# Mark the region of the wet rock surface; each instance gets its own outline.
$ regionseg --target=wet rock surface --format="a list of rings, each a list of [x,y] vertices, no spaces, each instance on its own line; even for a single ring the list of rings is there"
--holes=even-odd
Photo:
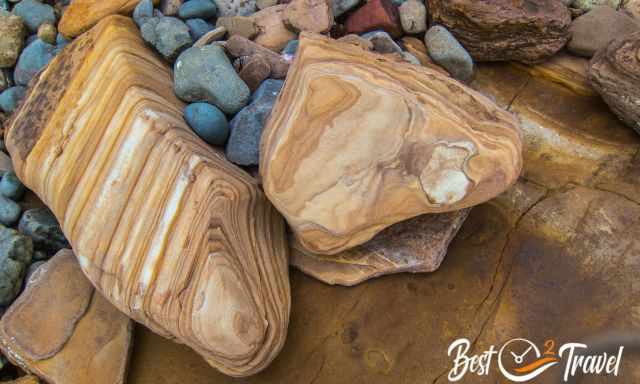
[[[555,0],[529,0],[518,2],[507,0],[478,1],[472,0],[427,0],[430,18],[434,23],[443,25],[458,39],[476,61],[494,61],[513,60],[529,63],[538,62],[550,57],[562,48],[569,38],[568,28],[571,21],[570,13],[565,5]],[[503,20],[510,20],[506,24]]]

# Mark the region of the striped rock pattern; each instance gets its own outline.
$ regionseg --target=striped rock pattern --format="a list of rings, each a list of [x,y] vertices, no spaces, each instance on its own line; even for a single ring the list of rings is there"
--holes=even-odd
[[[424,213],[450,212],[479,204],[497,196],[517,180],[522,166],[522,143],[520,127],[515,117],[481,94],[432,69],[394,60],[347,43],[304,32],[294,61],[262,135],[260,169],[265,193],[290,224],[300,244],[311,253],[335,254],[363,243],[388,226]]]
[[[260,191],[256,181],[194,135],[182,119],[183,104],[173,95],[170,69],[146,48],[131,20],[120,16],[111,16],[80,37],[52,62],[31,87],[21,108],[9,123],[5,138],[19,178],[46,203],[60,221],[84,272],[98,289],[121,310],[158,333],[186,344],[197,351],[212,365],[228,375],[245,376],[263,369],[276,355],[284,343],[290,308],[286,239],[282,220]]]
[[[588,70],[589,81],[615,114],[630,127],[640,134],[640,31],[616,38],[604,48],[597,52],[590,62]]]

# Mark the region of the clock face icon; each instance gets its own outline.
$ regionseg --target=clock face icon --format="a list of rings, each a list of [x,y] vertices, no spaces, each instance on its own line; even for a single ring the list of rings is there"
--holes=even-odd
[[[541,356],[540,352],[536,345],[530,341],[525,339],[513,339],[504,344],[501,350],[502,352],[501,357],[502,361],[505,365],[514,369],[520,368],[525,365],[535,360]]]
[[[527,349],[523,352],[521,354],[517,354],[513,351],[511,351],[511,355],[512,354],[514,358],[514,362],[519,365],[523,364],[524,360],[524,358],[533,348],[533,346],[529,345]]]
[[[517,338],[509,341],[503,345],[498,354],[498,362],[500,370],[505,377],[515,382],[523,382],[528,381],[539,375],[547,369],[559,362],[559,359],[553,354],[546,353],[543,355],[538,347],[532,342],[523,338]]]

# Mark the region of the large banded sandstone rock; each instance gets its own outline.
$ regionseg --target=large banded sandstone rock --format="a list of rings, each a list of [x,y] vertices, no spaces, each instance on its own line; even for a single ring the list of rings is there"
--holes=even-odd
[[[224,159],[224,155],[201,141],[185,124],[182,117],[183,104],[174,96],[170,69],[144,45],[133,22],[125,17],[111,16],[78,38],[50,63],[37,80],[7,127],[6,142],[18,176],[55,214],[72,246],[86,275],[101,292],[122,311],[162,335],[186,344],[197,351],[212,365],[229,375],[240,376],[252,374],[266,367],[283,346],[288,323],[290,303],[286,243],[283,221],[261,192],[256,181]]]
[[[437,71],[387,58],[347,43],[342,43],[317,35],[303,33],[294,63],[262,136],[260,167],[265,193],[288,221],[301,244],[311,253],[334,254],[365,242],[389,225],[425,213],[454,211],[481,203],[499,194],[517,179],[521,168],[521,138],[517,120],[487,98]]]
[[[553,55],[563,47],[569,38],[568,28],[571,22],[570,12],[560,0],[428,0],[429,15],[433,23],[443,25],[450,30],[476,61],[493,61],[514,60],[528,63],[541,61]]]
[[[640,133],[640,31],[613,41],[594,56],[589,65],[589,79],[594,88],[598,91],[614,113],[630,127]]]

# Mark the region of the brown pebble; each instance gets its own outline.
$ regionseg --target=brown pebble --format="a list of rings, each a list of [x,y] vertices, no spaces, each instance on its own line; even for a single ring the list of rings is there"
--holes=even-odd
[[[227,40],[226,49],[233,57],[261,55],[269,63],[271,70],[271,76],[275,79],[280,79],[285,77],[289,68],[289,63],[278,54],[256,43],[238,35],[234,35]]]
[[[268,78],[271,72],[270,64],[262,55],[254,55],[243,67],[239,74],[240,78],[246,83],[252,92],[254,92],[264,80]]]

